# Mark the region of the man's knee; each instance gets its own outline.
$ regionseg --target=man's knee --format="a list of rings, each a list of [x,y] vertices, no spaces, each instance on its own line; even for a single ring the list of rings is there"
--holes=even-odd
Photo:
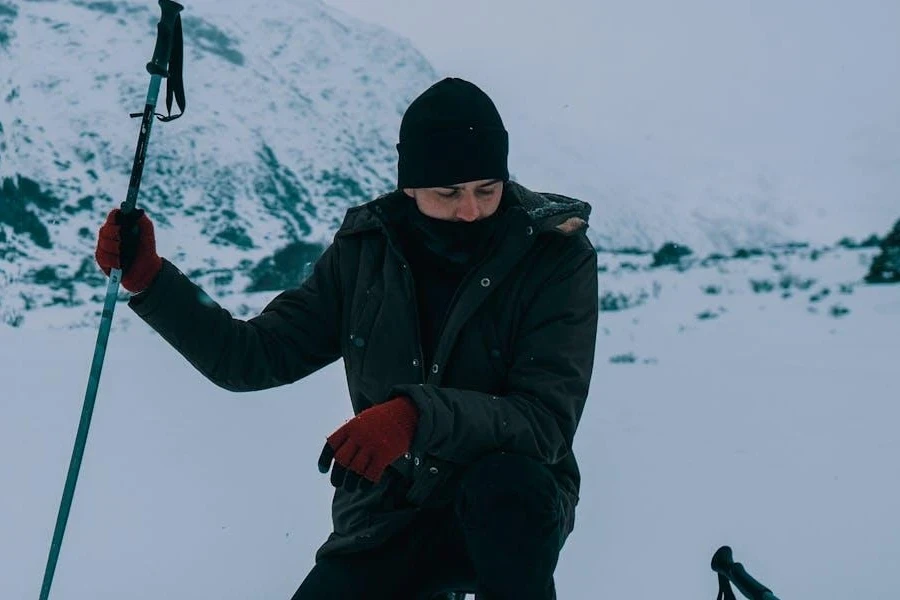
[[[559,525],[561,506],[560,491],[551,472],[546,467],[535,460],[522,455],[498,452],[487,455],[470,465],[463,475],[459,491],[457,506],[461,520],[467,525],[474,526],[489,524],[500,526],[502,520],[513,526],[546,525]]]
[[[553,476],[548,468],[534,460],[521,455],[498,453],[486,456],[471,465],[462,476],[456,509],[465,536],[466,546],[476,573],[479,593],[482,597],[542,599],[554,598],[553,575],[561,548],[562,532],[562,496]]]

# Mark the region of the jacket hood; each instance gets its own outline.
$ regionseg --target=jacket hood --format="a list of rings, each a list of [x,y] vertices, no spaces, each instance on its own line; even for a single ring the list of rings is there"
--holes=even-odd
[[[511,181],[507,183],[508,190],[518,202],[535,225],[538,232],[550,231],[554,229],[568,235],[575,233],[587,228],[590,214],[592,209],[591,205],[583,201],[559,194],[547,192],[535,192],[515,182]]]

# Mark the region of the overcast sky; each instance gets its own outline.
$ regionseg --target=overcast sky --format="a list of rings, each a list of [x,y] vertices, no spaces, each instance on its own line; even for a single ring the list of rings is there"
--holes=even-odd
[[[597,177],[622,178],[618,186],[646,177],[676,194],[689,194],[687,179],[712,175],[727,179],[760,173],[794,202],[849,203],[882,207],[891,194],[900,207],[900,0],[643,0],[613,2],[593,0],[326,0],[327,4],[386,27],[410,39],[442,75],[457,75],[474,81],[493,97],[509,127],[513,154],[526,151],[515,144],[539,144],[538,131],[548,126],[564,133],[563,141],[581,151],[596,152],[600,167]]]
[[[699,122],[725,126],[731,135],[747,135],[772,121],[795,120],[797,133],[832,126],[839,115],[840,126],[852,128],[870,124],[892,106],[895,127],[900,86],[900,3],[895,0],[638,0],[612,3],[594,0],[453,0],[325,0],[329,4],[361,18],[381,24],[410,39],[442,74],[457,74],[479,83],[507,109],[546,113],[546,118],[601,123],[610,116],[646,121],[645,130],[682,129]]]

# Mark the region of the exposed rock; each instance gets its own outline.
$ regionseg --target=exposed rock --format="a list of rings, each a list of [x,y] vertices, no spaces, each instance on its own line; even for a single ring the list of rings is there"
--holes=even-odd
[[[658,267],[670,265],[679,265],[683,257],[693,254],[692,250],[686,246],[672,242],[666,242],[660,249],[653,254],[653,260],[651,267]]]
[[[302,241],[297,241],[279,250],[272,257],[264,259],[250,273],[253,282],[247,287],[246,292],[273,291],[296,287],[305,279],[312,265],[321,255],[325,251],[322,246]]]
[[[873,260],[869,271],[865,278],[866,283],[900,283],[900,220],[898,220],[891,231],[881,242],[879,246],[882,251]]]

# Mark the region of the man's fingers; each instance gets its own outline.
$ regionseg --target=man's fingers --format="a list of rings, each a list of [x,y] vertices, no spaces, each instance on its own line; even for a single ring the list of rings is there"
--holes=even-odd
[[[318,460],[318,465],[319,471],[323,474],[328,473],[334,456],[334,450],[330,445],[326,443],[322,451]]]
[[[334,457],[334,461],[341,464],[346,468],[353,468],[353,464],[361,450],[360,446],[353,441],[348,439],[338,446],[336,448]],[[331,441],[330,445],[334,443]]]
[[[342,486],[345,480],[346,475],[348,470],[338,463],[334,463],[332,470],[330,479],[333,486],[337,488]]]

